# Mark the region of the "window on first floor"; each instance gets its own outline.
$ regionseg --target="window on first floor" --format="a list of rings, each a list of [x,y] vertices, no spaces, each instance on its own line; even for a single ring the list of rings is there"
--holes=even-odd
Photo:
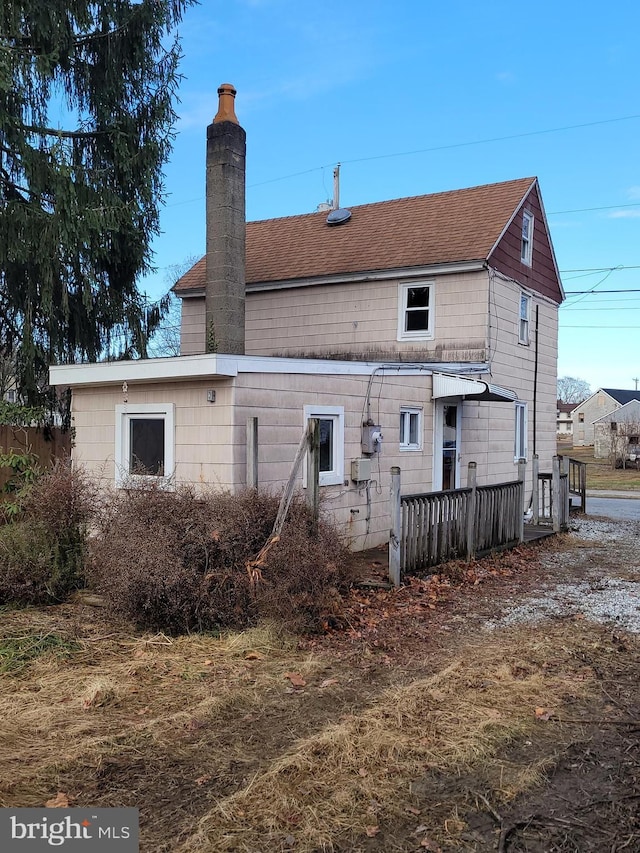
[[[610,428],[612,432],[616,432],[617,430],[617,422],[612,421],[610,424]]]
[[[434,288],[432,283],[418,283],[406,284],[399,284],[398,299],[398,340],[409,340],[416,339],[420,340],[431,339],[433,335],[434,310],[433,301]]]
[[[422,450],[422,409],[417,407],[407,407],[400,408],[400,450]]]
[[[125,485],[146,482],[158,482],[167,483],[173,475],[174,467],[174,404],[151,404],[122,405],[116,406],[116,439],[115,443],[116,485]]]
[[[527,404],[523,402],[515,402],[515,429],[514,458],[516,461],[520,459],[526,459],[527,455],[527,432],[528,428],[527,413]]]
[[[341,484],[344,479],[344,406],[311,406],[304,406],[304,415],[305,427],[310,419],[315,418],[319,420],[320,442],[320,485],[330,485]],[[304,482],[306,486],[306,468],[305,466]]]

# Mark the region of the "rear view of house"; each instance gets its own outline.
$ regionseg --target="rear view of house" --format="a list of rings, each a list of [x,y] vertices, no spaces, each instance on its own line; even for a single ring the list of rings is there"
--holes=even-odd
[[[390,467],[400,466],[404,492],[452,489],[465,483],[467,462],[475,461],[480,485],[516,479],[518,460],[539,456],[541,470],[549,469],[556,442],[557,314],[563,295],[537,179],[531,178],[258,222],[244,223],[244,133],[234,114],[234,90],[228,84],[220,88],[220,109],[207,133],[207,253],[174,287],[182,302],[181,357],[51,368],[51,383],[72,388],[76,438],[75,459],[110,482],[125,485],[137,479],[239,490],[247,485],[257,419],[258,482],[261,487],[280,488],[287,479],[306,420],[320,419],[320,483],[324,503],[354,549],[374,546],[387,538]]]

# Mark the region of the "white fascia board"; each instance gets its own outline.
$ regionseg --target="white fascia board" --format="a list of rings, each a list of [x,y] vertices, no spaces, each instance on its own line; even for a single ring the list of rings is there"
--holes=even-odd
[[[141,382],[156,382],[221,377],[225,378],[236,377],[239,373],[272,374],[330,375],[361,375],[368,376],[374,373],[382,373],[386,375],[412,375],[437,371],[462,374],[488,372],[488,363],[390,362],[343,361],[328,359],[307,359],[260,356],[243,356],[212,354],[199,355],[154,359],[146,359],[78,365],[54,366],[50,367],[50,384],[54,386],[75,387]]]
[[[313,286],[386,280],[392,280],[420,279],[431,276],[481,271],[487,267],[484,259],[467,261],[435,264],[416,267],[366,271],[319,276],[294,279],[246,283],[246,293],[276,290],[290,289]],[[177,292],[177,296],[184,298],[202,297],[206,294],[204,287],[187,291]]]
[[[212,377],[232,377],[237,375],[237,357],[229,355],[204,354],[202,355],[147,359],[143,359],[87,364],[51,366],[49,370],[50,384],[54,386],[71,386],[113,384],[125,382],[151,382],[161,380],[173,380]]]

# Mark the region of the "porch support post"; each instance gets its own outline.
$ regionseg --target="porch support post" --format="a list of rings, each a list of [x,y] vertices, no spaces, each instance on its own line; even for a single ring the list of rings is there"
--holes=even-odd
[[[519,504],[519,513],[517,529],[518,533],[518,540],[521,544],[524,540],[524,519],[526,496],[525,488],[526,476],[526,459],[520,458],[518,462],[518,480],[521,485],[521,498]]]
[[[319,516],[319,482],[320,460],[320,432],[319,419],[311,417],[308,421],[308,428],[307,435],[308,441],[307,464],[307,482],[306,499],[312,515],[312,535],[316,536]]]
[[[552,530],[557,533],[560,532],[561,507],[560,506],[560,459],[556,454],[552,460]]]
[[[586,514],[586,501],[587,497],[586,488],[587,484],[586,479],[586,474],[587,468],[586,463],[578,463],[579,467],[579,480],[580,484],[581,504],[581,511]]]
[[[468,465],[467,488],[471,489],[466,506],[467,508],[465,537],[466,541],[466,561],[470,562],[473,558],[475,554],[475,532],[477,489],[477,462],[471,461]]]
[[[539,524],[539,454],[534,454],[532,458],[532,476],[533,480],[532,485],[532,510],[533,508],[532,522],[535,526]]]
[[[389,558],[389,580],[396,587],[400,585],[401,573],[401,469],[397,466],[392,466],[391,472],[390,515]]]
[[[258,489],[258,417],[251,417],[247,419],[246,430],[246,485],[248,489]]]

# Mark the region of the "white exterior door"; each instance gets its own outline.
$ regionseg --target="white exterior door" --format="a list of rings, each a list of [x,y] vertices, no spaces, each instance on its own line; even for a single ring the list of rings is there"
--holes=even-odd
[[[444,400],[436,402],[434,441],[434,463],[433,486],[434,491],[447,490],[460,487],[461,430],[462,412],[462,403],[449,400]]]

